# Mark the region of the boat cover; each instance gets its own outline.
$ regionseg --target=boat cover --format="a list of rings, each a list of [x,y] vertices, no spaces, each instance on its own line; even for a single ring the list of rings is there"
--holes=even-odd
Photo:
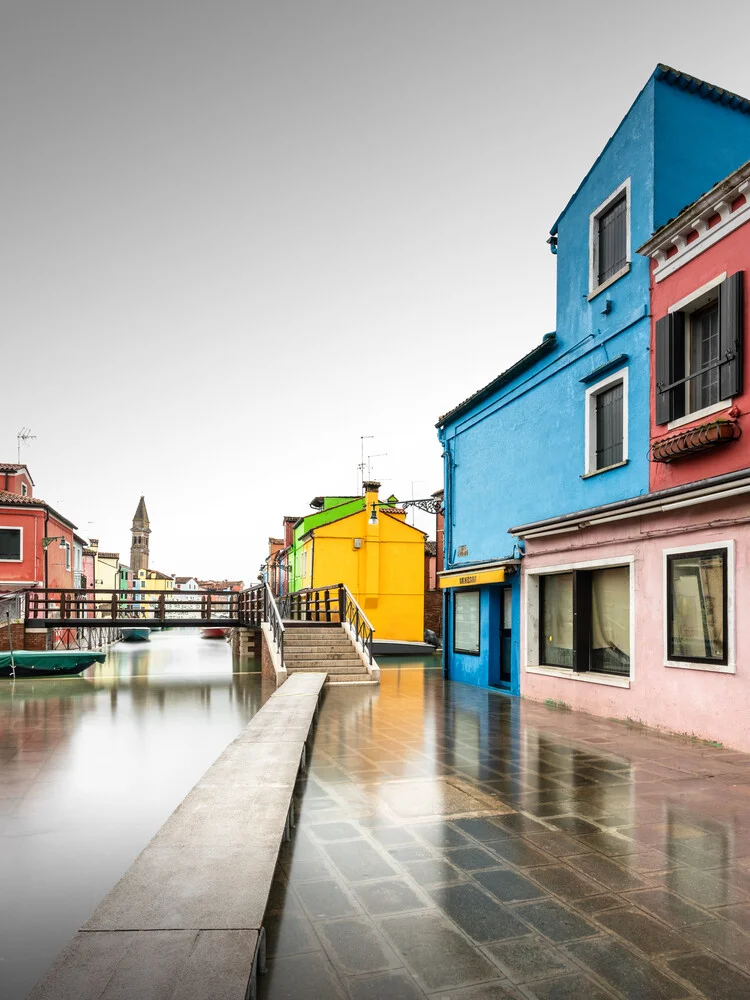
[[[63,650],[41,651],[20,650],[14,651],[13,656],[16,666],[31,667],[48,670],[70,668],[78,664],[90,665],[94,663],[105,661],[106,656],[104,652],[81,650],[67,651]],[[0,652],[0,669],[11,667],[11,652]]]

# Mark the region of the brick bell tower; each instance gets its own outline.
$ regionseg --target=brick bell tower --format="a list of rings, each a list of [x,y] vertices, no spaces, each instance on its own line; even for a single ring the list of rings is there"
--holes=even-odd
[[[141,496],[133,521],[131,531],[132,540],[131,542],[130,567],[134,574],[143,569],[148,569],[149,553],[149,537],[150,533],[149,520],[145,503],[145,498]]]

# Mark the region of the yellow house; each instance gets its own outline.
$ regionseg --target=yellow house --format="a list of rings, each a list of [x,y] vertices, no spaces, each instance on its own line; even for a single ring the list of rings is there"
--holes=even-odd
[[[161,592],[174,590],[174,578],[168,575],[155,570],[147,569],[140,569],[137,574],[137,578],[140,583],[140,589]]]
[[[376,640],[422,641],[424,633],[424,553],[425,533],[406,523],[406,512],[381,503],[378,497],[379,483],[365,482],[364,486],[366,500],[365,509],[312,529],[300,539],[302,588],[331,586],[345,584],[372,624]]]

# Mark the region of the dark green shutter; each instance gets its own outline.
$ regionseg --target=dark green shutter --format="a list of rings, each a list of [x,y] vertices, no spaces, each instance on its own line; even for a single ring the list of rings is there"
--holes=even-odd
[[[743,272],[737,272],[726,279],[719,288],[719,322],[720,344],[720,399],[725,400],[740,394],[742,390],[743,338]]]
[[[656,424],[664,424],[684,415],[684,387],[680,386],[675,389],[667,388],[675,381],[684,377],[685,369],[685,318],[682,312],[673,312],[656,321],[656,357],[655,361],[656,379]]]

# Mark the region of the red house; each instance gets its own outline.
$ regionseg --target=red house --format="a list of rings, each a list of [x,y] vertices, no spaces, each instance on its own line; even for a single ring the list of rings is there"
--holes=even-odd
[[[0,463],[0,591],[10,591],[32,586],[61,587],[72,587],[74,582],[73,565],[73,537],[76,526],[52,508],[43,500],[33,497],[34,483],[25,464]]]
[[[750,264],[750,161],[708,191],[655,234],[640,250],[651,258],[652,365],[651,394],[650,490],[655,491],[750,469],[750,353],[744,348],[744,331],[750,330],[750,296],[746,289],[746,269]]]

